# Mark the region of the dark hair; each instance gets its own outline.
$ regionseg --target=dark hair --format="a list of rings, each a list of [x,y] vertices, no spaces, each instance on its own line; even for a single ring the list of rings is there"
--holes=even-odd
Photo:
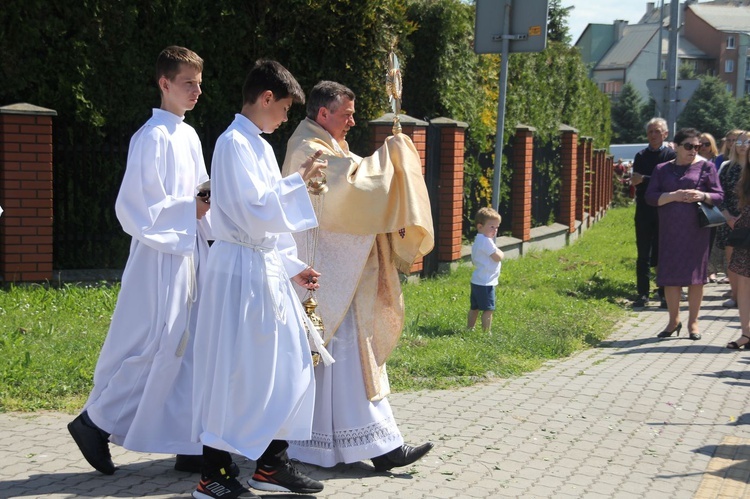
[[[249,72],[245,80],[242,91],[243,99],[243,103],[253,104],[263,92],[270,90],[273,94],[275,101],[291,96],[294,103],[305,104],[305,96],[299,84],[292,74],[278,62],[265,59],[258,59]]]
[[[690,138],[699,137],[701,133],[697,129],[693,128],[683,128],[678,130],[674,137],[674,143],[678,146],[682,144],[686,139]]]
[[[174,79],[180,71],[180,65],[184,64],[198,71],[203,72],[203,59],[194,52],[184,47],[176,46],[169,46],[162,50],[157,58],[155,74],[157,83],[163,75],[170,80]]]
[[[347,87],[336,82],[323,80],[317,83],[310,92],[307,103],[307,117],[313,120],[316,119],[320,107],[324,107],[334,113],[342,103],[343,97],[345,97],[352,101],[356,99],[353,91]]]

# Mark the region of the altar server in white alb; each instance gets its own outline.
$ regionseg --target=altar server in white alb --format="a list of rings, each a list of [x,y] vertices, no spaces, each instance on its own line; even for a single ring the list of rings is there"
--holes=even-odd
[[[132,236],[129,256],[123,273],[121,289],[110,327],[95,369],[93,389],[82,413],[67,427],[89,464],[106,475],[116,472],[109,450],[109,441],[135,451],[179,454],[190,462],[189,456],[201,456],[201,446],[191,440],[193,359],[193,346],[200,275],[207,255],[210,230],[208,197],[198,195],[197,186],[208,180],[199,139],[194,129],[183,121],[186,112],[194,108],[201,93],[203,61],[197,54],[183,47],[169,46],[159,54],[156,66],[156,77],[161,94],[161,105],[131,139],[126,170],[116,202],[116,214],[125,232]]]
[[[196,339],[195,403],[194,438],[203,444],[203,475],[193,495],[196,499],[257,497],[239,482],[230,452],[256,461],[256,469],[249,483],[258,490],[310,493],[320,492],[324,485],[300,473],[287,457],[287,439],[310,439],[315,393],[311,349],[319,351],[327,363],[333,361],[322,347],[322,340],[305,313],[292,285],[316,289],[319,274],[298,258],[292,233],[318,226],[305,183],[326,165],[313,154],[299,162],[294,174],[282,180],[272,147],[260,135],[274,132],[286,119],[293,102],[304,103],[304,94],[291,73],[276,61],[258,60],[250,71],[243,86],[243,107],[217,141],[212,160],[212,219],[215,241],[209,253]]]
[[[404,325],[404,307],[398,271],[408,273],[415,259],[428,253],[434,245],[433,227],[429,200],[418,153],[410,138],[404,133],[389,137],[373,155],[362,158],[351,152],[346,141],[347,132],[354,125],[355,95],[348,87],[332,81],[322,81],[315,85],[308,97],[307,118],[300,123],[288,143],[283,175],[290,174],[294,165],[309,155],[321,152],[328,163],[326,173],[328,190],[323,196],[317,247],[313,261],[325,280],[316,296],[329,353],[337,360],[332,366],[316,366],[316,403],[312,439],[290,442],[289,456],[304,462],[326,467],[370,459],[376,471],[384,471],[414,463],[433,447],[429,442],[415,447],[405,444],[386,397],[390,392],[385,362],[396,345]],[[302,259],[311,259],[305,253],[309,233],[295,234]]]

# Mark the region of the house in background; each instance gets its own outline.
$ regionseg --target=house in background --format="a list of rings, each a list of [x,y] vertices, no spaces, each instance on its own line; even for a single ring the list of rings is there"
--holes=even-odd
[[[712,73],[724,81],[729,91],[738,98],[750,93],[750,66],[749,62],[750,52],[750,1],[740,2],[714,2],[690,4],[684,14],[684,36],[712,59]]]
[[[669,41],[669,4],[657,7],[654,2],[647,2],[645,14],[637,24],[630,25],[627,21],[617,20],[610,24],[589,24],[576,43],[584,61],[590,68],[590,76],[612,100],[616,101],[624,84],[630,82],[645,101],[650,98],[646,83],[648,79],[663,78],[666,73]],[[739,98],[750,92],[750,77],[748,57],[748,48],[750,36],[750,0],[719,0],[702,3],[689,0],[681,6],[683,23],[678,46],[678,66],[688,66],[697,74],[716,75],[723,79],[732,93]]]

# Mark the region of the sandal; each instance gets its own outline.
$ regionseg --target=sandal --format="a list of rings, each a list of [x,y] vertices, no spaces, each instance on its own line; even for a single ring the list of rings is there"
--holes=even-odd
[[[734,350],[738,350],[743,348],[748,349],[750,349],[750,336],[744,335],[744,334],[740,337],[742,338],[746,338],[747,341],[746,341],[741,344],[736,341],[729,342],[726,346],[726,348]]]

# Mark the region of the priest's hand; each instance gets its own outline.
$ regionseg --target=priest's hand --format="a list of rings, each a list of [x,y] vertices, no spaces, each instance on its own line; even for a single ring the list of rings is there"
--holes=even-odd
[[[312,267],[307,267],[307,268],[292,278],[293,281],[300,286],[305,288],[309,290],[314,290],[319,288],[318,278],[321,274],[313,269]]]
[[[205,196],[197,195],[195,199],[196,199],[196,217],[198,220],[202,219],[205,214],[209,211],[210,207],[210,197]]]
[[[305,183],[312,179],[321,175],[322,171],[326,168],[328,163],[327,160],[320,160],[319,158],[324,152],[319,150],[312,154],[300,167],[298,171]]]

